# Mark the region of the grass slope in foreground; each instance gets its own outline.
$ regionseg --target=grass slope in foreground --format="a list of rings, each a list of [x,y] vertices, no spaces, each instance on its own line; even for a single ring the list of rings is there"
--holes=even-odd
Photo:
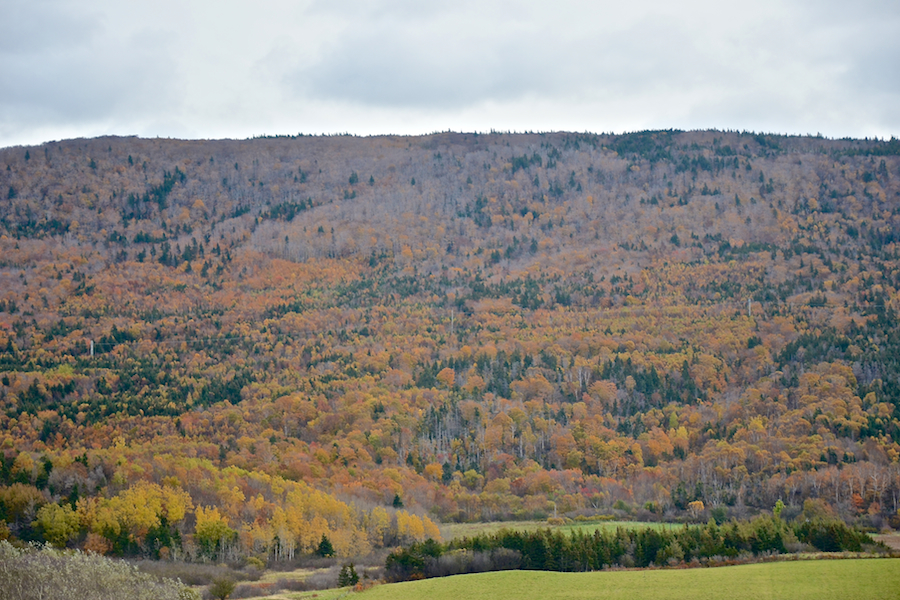
[[[440,578],[378,586],[360,595],[360,600],[402,600],[424,598],[431,600],[470,598],[529,600],[576,599],[580,598],[632,600],[636,598],[652,598],[656,600],[709,600],[718,599],[741,600],[779,599],[792,600],[861,600],[900,599],[900,559],[794,561],[709,568],[578,573],[561,573],[526,571],[507,571]]]

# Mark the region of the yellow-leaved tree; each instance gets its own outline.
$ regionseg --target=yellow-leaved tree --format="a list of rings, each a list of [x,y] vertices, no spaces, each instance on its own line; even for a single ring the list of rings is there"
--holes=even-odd
[[[195,511],[196,521],[194,540],[202,552],[212,558],[224,554],[228,546],[237,539],[237,532],[229,526],[227,521],[220,513],[217,507],[208,507],[198,506]]]

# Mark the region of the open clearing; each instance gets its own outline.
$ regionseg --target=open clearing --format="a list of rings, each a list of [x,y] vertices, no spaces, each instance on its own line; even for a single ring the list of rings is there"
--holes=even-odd
[[[512,571],[465,575],[378,586],[357,595],[362,600],[401,600],[425,598],[432,600],[458,600],[462,598],[482,598],[494,600],[611,599],[632,600],[636,598],[652,598],[656,600],[757,600],[764,599],[804,600],[900,600],[900,559],[863,559],[852,560],[792,561],[713,568],[576,573]]]
[[[349,587],[324,590],[299,592],[283,592],[268,596],[258,597],[259,599],[272,600],[338,600],[347,597],[352,593]],[[254,598],[250,598],[246,600],[257,600]]]
[[[875,540],[883,543],[890,548],[895,551],[900,551],[900,533],[894,532],[896,533],[875,535],[872,536]]]
[[[504,529],[519,531],[534,531],[542,529],[551,529],[566,532],[571,532],[577,530],[590,534],[597,530],[614,530],[618,528],[633,529],[665,529],[682,528],[684,524],[628,521],[579,521],[558,525],[552,525],[545,521],[524,521],[486,522],[470,523],[452,523],[439,525],[444,540],[448,540],[466,537],[470,538],[480,534],[492,534]]]
[[[320,569],[310,568],[301,568],[290,571],[285,571],[269,570],[265,571],[259,581],[261,583],[274,583],[280,580],[304,581],[310,576],[320,572],[325,572],[329,569],[322,568]]]

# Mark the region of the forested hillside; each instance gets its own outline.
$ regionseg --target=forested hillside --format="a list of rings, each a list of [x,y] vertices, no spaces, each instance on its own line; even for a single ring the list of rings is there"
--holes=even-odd
[[[3,534],[80,546],[109,553],[225,557],[249,553],[277,559],[319,549],[324,534],[340,555],[437,535],[435,521],[625,513],[648,518],[722,519],[770,510],[780,498],[794,515],[803,507],[871,526],[900,525],[900,330],[897,323],[900,280],[900,141],[838,140],[731,133],[658,131],[629,134],[438,134],[422,137],[284,137],[236,141],[191,141],[102,138],[0,150],[0,506]]]

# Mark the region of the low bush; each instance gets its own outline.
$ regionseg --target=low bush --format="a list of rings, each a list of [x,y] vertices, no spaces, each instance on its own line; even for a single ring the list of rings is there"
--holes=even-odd
[[[5,541],[0,541],[0,600],[69,600],[81,598],[96,600],[199,600],[199,596],[194,591],[177,581],[156,577],[140,571],[134,566],[124,562],[78,551],[59,551],[46,547],[17,548]]]
[[[177,579],[190,586],[207,586],[217,579],[226,577],[238,582],[259,580],[261,571],[253,566],[249,566],[243,569],[236,569],[223,564],[219,565],[176,561],[138,560],[132,562],[140,571],[159,577],[163,577],[171,579]]]

